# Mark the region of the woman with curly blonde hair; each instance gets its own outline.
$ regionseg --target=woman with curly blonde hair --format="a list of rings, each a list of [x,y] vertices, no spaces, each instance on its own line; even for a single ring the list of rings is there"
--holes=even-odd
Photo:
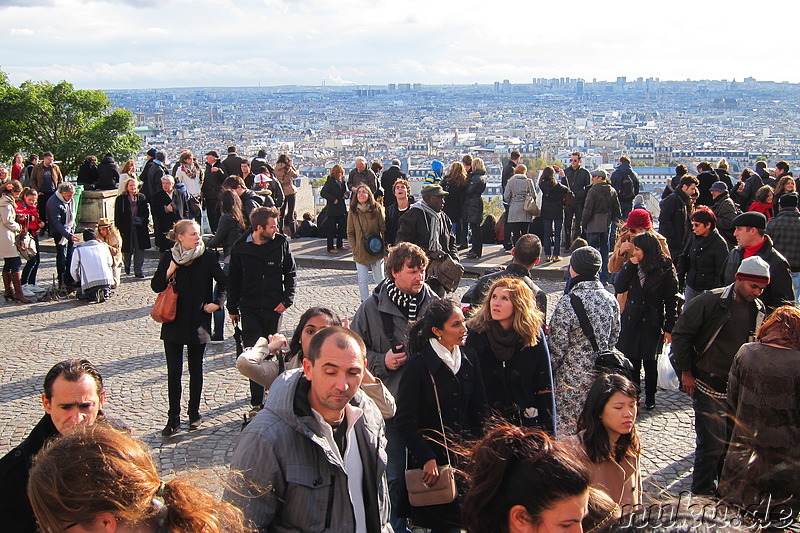
[[[515,278],[500,278],[490,288],[485,301],[478,311],[467,323],[470,330],[466,343],[477,355],[488,403],[495,413],[514,424],[529,427],[537,427],[553,432],[555,409],[552,372],[549,350],[543,332],[544,314],[537,308],[533,291],[523,280]]]
[[[52,441],[37,455],[29,477],[28,494],[40,528],[44,531],[97,531],[110,532],[135,531],[145,533],[245,533],[242,512],[230,504],[217,499],[207,492],[180,478],[175,478],[167,482],[161,481],[147,445],[102,423],[77,429],[68,435]]]

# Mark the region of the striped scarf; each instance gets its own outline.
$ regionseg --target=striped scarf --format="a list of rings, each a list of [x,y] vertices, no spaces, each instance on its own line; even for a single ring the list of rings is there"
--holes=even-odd
[[[389,278],[386,278],[386,287],[387,293],[390,299],[398,308],[411,321],[416,320],[419,307],[419,303],[421,292],[418,294],[407,294],[398,289],[393,280]]]

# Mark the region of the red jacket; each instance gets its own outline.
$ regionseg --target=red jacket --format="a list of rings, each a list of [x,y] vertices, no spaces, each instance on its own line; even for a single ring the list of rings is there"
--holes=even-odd
[[[22,201],[18,201],[17,204],[17,215],[26,217],[26,221],[22,224],[24,228],[30,230],[33,234],[39,231],[39,215],[37,206],[30,207]]]
[[[757,212],[761,213],[765,215],[768,222],[772,217],[773,203],[766,203],[757,201],[752,203],[748,211],[753,212]]]

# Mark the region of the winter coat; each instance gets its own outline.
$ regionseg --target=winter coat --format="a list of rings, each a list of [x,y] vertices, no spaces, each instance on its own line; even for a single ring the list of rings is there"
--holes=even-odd
[[[678,188],[669,196],[660,202],[659,229],[659,233],[665,237],[670,249],[671,257],[678,257],[683,248],[686,236],[689,213],[689,198],[682,188]]]
[[[16,221],[16,203],[13,197],[9,194],[4,193],[0,195],[0,257],[5,258],[15,258],[20,255],[15,245],[15,238],[22,228]]]
[[[259,245],[252,241],[252,228],[242,235],[232,248],[229,273],[231,278],[228,311],[230,315],[239,315],[241,309],[255,309],[271,311],[281,303],[288,309],[293,303],[295,295],[296,267],[286,236],[278,233],[269,241]]]
[[[565,176],[561,179],[562,184],[566,185],[572,192],[575,197],[576,205],[580,206],[584,205],[588,189],[592,184],[591,176],[588,170],[580,166],[576,170],[570,166],[564,169]]]
[[[612,173],[610,177],[610,182],[619,197],[622,190],[623,180],[624,176],[630,176],[633,189],[633,195],[629,198],[621,198],[619,202],[623,203],[632,202],[636,195],[638,195],[640,190],[640,184],[638,176],[628,163],[620,163],[616,169]]]
[[[533,217],[524,208],[524,204],[526,197],[530,195],[535,196],[541,192],[536,192],[533,182],[531,179],[522,174],[514,174],[509,180],[504,191],[504,202],[509,205],[507,219],[507,223],[530,223]]]
[[[83,161],[78,170],[76,184],[82,185],[88,189],[94,189],[98,181],[97,162],[88,158]]]
[[[114,260],[108,245],[97,240],[89,240],[76,245],[72,254],[69,272],[74,280],[79,280],[82,292],[97,287],[108,287],[114,284],[114,274],[113,270]]]
[[[63,202],[58,192],[54,193],[47,202],[46,206],[47,218],[50,231],[54,238],[56,244],[63,239],[68,240],[72,238],[77,220],[73,219],[72,224],[67,228],[68,211],[71,209],[75,214],[76,208],[74,195],[70,202]]]
[[[261,195],[251,190],[247,189],[241,194],[240,198],[242,205],[243,216],[246,224],[249,228],[250,222],[250,216],[254,210],[260,207],[276,207],[271,195]]]
[[[438,465],[449,464],[442,437],[442,424],[449,444],[463,442],[480,437],[489,413],[484,389],[475,360],[475,354],[465,346],[461,348],[461,367],[455,375],[427,342],[420,352],[412,355],[400,382],[397,394],[397,410],[394,420],[396,429],[408,449],[407,468],[422,468],[427,461],[435,459]],[[460,497],[448,504],[422,507],[411,507],[410,515],[415,525],[429,528],[444,527],[457,527],[461,524]],[[441,409],[442,422],[440,420],[431,375],[435,382]],[[460,462],[450,449],[450,462],[458,468]],[[466,487],[458,483],[460,493],[464,493]]]
[[[548,343],[550,350],[556,395],[557,433],[561,435],[573,434],[576,420],[582,409],[587,393],[592,381],[595,356],[593,348],[581,328],[576,314],[571,304],[569,295],[563,295],[556,305],[550,320]],[[620,316],[618,302],[603,286],[598,280],[577,282],[569,292],[576,294],[582,301],[595,331],[597,343],[600,350],[612,349],[617,343],[620,331]]]
[[[623,513],[632,506],[642,504],[642,479],[640,463],[640,456],[630,453],[625,456],[621,464],[610,458],[597,463],[592,462],[589,458],[582,440],[585,431],[566,438],[561,441],[583,459],[583,463],[588,467],[591,487],[601,490],[620,506]]]
[[[480,224],[483,220],[483,204],[482,195],[486,188],[487,181],[487,177],[483,171],[473,171],[467,179],[467,184],[465,194],[465,202],[463,214],[463,222],[473,224]],[[445,205],[451,200],[448,196],[445,200]]]
[[[713,171],[706,171],[698,174],[696,178],[700,181],[698,188],[698,197],[695,205],[699,205],[712,206],[714,202],[713,198],[710,192],[711,185],[718,180],[717,173]]]
[[[647,276],[643,287],[638,276],[638,265],[628,262],[623,267],[614,284],[617,293],[628,293],[625,306],[620,319],[620,333],[616,347],[627,356],[647,360],[654,360],[662,345],[663,332],[672,332],[678,313],[678,282],[671,264],[668,270],[651,272]]]
[[[407,179],[407,175],[400,170],[400,167],[392,165],[382,173],[380,179],[384,194],[384,204],[387,208],[397,202],[394,195],[394,184],[399,179]]]
[[[712,209],[716,217],[716,228],[724,238],[728,244],[729,248],[735,247],[738,243],[733,235],[735,229],[732,220],[742,212],[738,206],[731,198],[729,193],[721,193],[714,201]]]
[[[344,180],[338,180],[332,176],[328,176],[326,182],[322,188],[320,194],[327,202],[327,216],[346,216],[347,212],[347,207],[344,200],[349,197],[349,190]]]
[[[232,217],[226,213],[223,213],[220,218],[216,233],[206,243],[207,248],[222,248],[222,257],[224,263],[229,263],[233,247],[244,231]]]
[[[724,324],[732,318],[729,310],[730,302],[733,297],[733,284],[728,286],[711,290],[696,297],[687,303],[676,322],[672,332],[672,349],[670,360],[678,375],[685,371],[695,372],[706,353],[717,337]],[[757,331],[765,318],[765,308],[761,300],[757,299],[751,304],[753,311],[751,315],[753,322],[742,326],[753,332]]]
[[[16,203],[16,210],[17,216],[24,216],[25,220],[20,223],[23,229],[27,229],[32,233],[39,231],[39,227],[40,219],[37,205],[29,206],[21,198]]]
[[[611,223],[621,218],[621,211],[620,204],[616,192],[608,182],[604,181],[599,181],[590,187],[587,193],[582,216],[582,225],[587,233],[600,233],[607,232]]]
[[[350,209],[347,219],[347,230],[348,242],[352,251],[354,261],[365,266],[380,260],[388,254],[385,245],[383,251],[378,255],[372,255],[366,249],[364,238],[367,234],[375,233],[384,238],[386,230],[386,223],[383,208],[380,204],[376,204],[374,212],[362,212],[357,209]]]
[[[367,359],[368,367],[373,374],[382,380],[392,393],[396,396],[400,379],[405,370],[407,365],[402,366],[395,370],[388,370],[385,365],[385,357],[387,352],[393,348],[384,330],[382,315],[386,314],[392,318],[393,334],[399,344],[407,346],[408,341],[409,319],[390,299],[385,283],[380,283],[375,289],[372,296],[361,303],[352,320],[350,328],[364,340],[367,348]],[[439,298],[428,285],[424,284],[417,304],[418,308],[418,318],[423,316],[431,302]]]
[[[409,209],[399,220],[399,226],[396,238],[396,242],[410,242],[419,246],[427,252],[430,252],[429,248],[430,228],[430,220],[428,214],[422,209],[412,205]],[[452,222],[445,213],[441,213],[442,218],[441,233],[439,237],[439,242],[443,252],[449,255],[454,261],[458,262],[458,256],[456,248],[455,238],[452,232]]]
[[[140,175],[143,182],[142,191],[152,204],[155,195],[163,190],[161,178],[169,174],[166,168],[162,162],[156,159],[154,159],[148,162],[149,166],[146,171],[144,169]]]
[[[631,234],[626,226],[622,226],[619,231],[616,242],[614,246],[613,252],[610,256],[608,263],[608,269],[610,273],[615,274],[621,270],[624,264],[628,262],[632,256],[632,252],[620,252],[621,244],[632,241]],[[665,238],[651,229],[647,230],[656,237],[658,241],[662,252],[668,257],[670,257],[670,252]]]
[[[350,172],[347,181],[347,190],[350,191],[354,188],[363,184],[368,186],[372,192],[374,197],[376,196],[377,190],[377,178],[374,172],[369,167],[365,167],[363,171],[358,171],[358,168],[353,168]]]
[[[476,282],[462,297],[462,303],[470,304],[472,311],[477,310],[483,303],[492,284],[499,279],[506,277],[518,279],[522,279],[529,287],[533,292],[538,310],[542,311],[546,316],[547,312],[547,294],[539,287],[534,283],[530,276],[530,271],[524,267],[515,263],[511,263],[507,267],[491,273],[482,275]]]
[[[166,236],[170,229],[171,230],[176,222],[185,218],[189,218],[188,197],[185,191],[181,191],[176,188],[173,191],[171,197],[167,192],[162,189],[154,194],[151,201],[153,218],[156,223],[157,230],[155,234],[156,246],[162,249],[170,246]],[[172,206],[173,210],[171,212],[167,210],[167,206]]]
[[[227,178],[224,168],[220,162],[216,161],[212,166],[206,162],[203,183],[202,181],[201,191],[204,198],[210,200],[217,200],[221,193],[223,181]]]
[[[277,180],[281,185],[284,196],[296,194],[297,188],[294,184],[294,180],[299,175],[296,169],[293,165],[287,165],[282,162],[276,164],[275,168],[274,175]]]
[[[202,193],[202,183],[203,179],[202,172],[199,166],[195,165],[194,168],[194,177],[190,177],[189,173],[184,169],[184,165],[179,165],[175,174],[176,183],[181,183],[186,187],[186,191],[190,196],[199,197]]]
[[[446,178],[441,183],[442,188],[449,193],[445,199],[444,211],[454,223],[461,223],[463,215],[466,210],[465,204],[466,202],[466,192],[469,181],[466,181],[462,184],[456,184]]]
[[[348,488],[346,465],[338,450],[332,447],[310,405],[308,397],[311,384],[300,369],[282,373],[272,385],[263,411],[244,429],[234,450],[231,467],[242,474],[242,485],[226,492],[225,498],[243,510],[245,518],[259,530],[278,533],[303,532],[341,532],[356,533],[356,520]],[[348,439],[356,440],[363,470],[361,487],[365,503],[366,531],[379,533],[391,533],[389,522],[389,498],[386,477],[386,440],[383,419],[377,406],[359,389],[346,409],[355,420],[349,422]]]
[[[137,217],[141,218],[143,223],[137,226],[133,225],[133,216],[129,199],[127,194],[118,196],[115,200],[115,215],[114,224],[118,229],[122,237],[122,252],[125,254],[133,253],[132,244],[133,233],[136,232],[138,249],[145,250],[149,248],[151,244],[149,236],[148,222],[149,218],[149,208],[144,194],[137,192]]]
[[[515,173],[517,163],[509,160],[504,167],[501,176],[501,183],[504,194],[506,189],[508,182]]]
[[[226,174],[226,177],[231,175],[240,177],[243,175],[241,167],[241,164],[246,161],[244,158],[240,157],[237,153],[233,152],[229,152],[225,158],[225,159],[221,161],[222,166],[225,170]]]
[[[722,272],[728,256],[729,250],[727,244],[717,230],[713,229],[706,237],[700,237],[692,233],[676,265],[680,281],[680,286],[690,287],[696,291],[704,291],[723,286]]]
[[[768,203],[755,201],[749,207],[747,211],[750,212],[756,212],[764,214],[767,220],[767,221],[771,220],[773,211],[774,203]]]
[[[767,225],[766,232],[772,240],[775,248],[786,258],[791,268],[792,272],[800,272],[800,211],[796,208],[783,208],[778,213]]]
[[[98,179],[97,188],[101,190],[113,190],[117,188],[120,180],[120,175],[117,164],[112,155],[106,155],[97,166],[97,177]]]
[[[499,415],[512,424],[527,427],[537,427],[553,433],[555,429],[555,404],[552,371],[549,350],[543,332],[534,346],[518,346],[511,358],[506,361],[499,360],[492,352],[487,333],[470,330],[465,346],[477,354],[477,363],[489,406],[494,415]]]
[[[545,182],[540,182],[540,190],[542,195],[541,218],[551,220],[563,220],[564,216],[564,198],[570,190],[563,185],[558,183],[552,184]]]
[[[761,501],[764,493],[770,494],[771,501],[779,502],[788,509],[797,509],[800,503],[797,487],[800,476],[800,449],[797,445],[800,440],[800,398],[796,384],[800,381],[800,351],[780,348],[759,343],[747,343],[740,348],[730,369],[727,393],[732,417],[735,422],[719,485],[719,493],[726,501],[743,508],[748,506],[756,513],[763,513],[763,507],[753,509],[753,504]]]
[[[178,295],[176,318],[171,322],[162,324],[160,338],[165,341],[183,345],[205,344],[210,342],[211,321],[212,316],[203,309],[206,304],[215,303],[221,307],[225,305],[228,288],[228,278],[220,266],[215,254],[207,249],[204,254],[187,265],[179,265],[175,273],[175,288]],[[151,282],[152,291],[159,293],[166,289],[168,282],[166,274],[172,260],[171,249],[163,253]],[[216,280],[216,297],[214,299],[213,284]]]
[[[762,177],[757,173],[746,180],[743,190],[738,195],[738,203],[743,211],[747,210],[755,199],[756,193],[765,183]]]
[[[794,304],[795,298],[791,276],[791,270],[788,262],[783,255],[774,248],[770,236],[766,234],[764,244],[756,254],[766,261],[770,266],[770,282],[764,290],[760,298],[769,312],[781,306]],[[735,275],[743,259],[744,249],[740,246],[736,246],[729,254],[724,269],[723,280],[726,285],[734,282]]]
[[[728,171],[717,167],[714,171],[717,176],[717,181],[720,181],[726,184],[727,188],[729,192],[733,190],[733,180],[731,176]]]
[[[31,173],[30,186],[37,191],[41,192],[44,184],[44,164],[40,162],[33,169]],[[64,181],[59,166],[53,163],[50,166],[52,173],[52,177],[54,190],[58,188],[58,185]]]
[[[409,202],[409,207],[401,213],[395,199],[395,203],[387,207],[385,219],[386,225],[386,236],[385,241],[387,245],[391,245],[396,244],[396,237],[399,226],[399,220],[408,210],[413,203],[414,202]]]

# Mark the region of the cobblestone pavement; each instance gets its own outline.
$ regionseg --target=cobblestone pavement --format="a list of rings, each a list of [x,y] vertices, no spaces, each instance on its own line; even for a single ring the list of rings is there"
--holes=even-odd
[[[123,276],[122,284],[111,299],[102,304],[86,304],[71,298],[25,305],[8,303],[0,306],[0,313],[5,333],[0,340],[0,404],[5,415],[0,420],[0,454],[4,454],[24,439],[43,413],[40,398],[45,373],[55,362],[70,357],[87,357],[97,365],[104,378],[107,392],[105,412],[128,423],[133,433],[151,446],[164,475],[190,471],[202,473],[212,486],[219,487],[216,475],[223,473],[230,461],[243,418],[249,409],[247,380],[234,369],[235,347],[228,324],[224,343],[207,345],[204,363],[205,380],[201,408],[203,423],[199,430],[188,432],[185,411],[182,429],[173,438],[163,439],[159,433],[166,421],[167,389],[163,346],[159,338],[159,327],[148,315],[156,295],[150,289],[149,280]],[[664,489],[675,495],[687,489],[692,462],[693,438],[691,402],[681,393],[660,391],[657,396],[658,406],[653,412],[642,411],[637,422],[643,442],[642,467],[646,475],[645,490],[654,498]],[[313,305],[328,305],[344,316],[352,316],[359,304],[355,272],[302,268],[298,272],[298,293],[295,305],[286,312],[282,328],[288,335],[305,309]],[[563,283],[543,280],[539,285],[548,292],[549,308],[553,308],[562,288]],[[42,262],[39,285],[46,286],[54,274],[54,259],[46,255]],[[156,267],[155,260],[147,260],[144,271],[150,275]],[[473,280],[464,280],[457,294],[459,298]],[[188,389],[188,372],[184,370],[184,404]]]

